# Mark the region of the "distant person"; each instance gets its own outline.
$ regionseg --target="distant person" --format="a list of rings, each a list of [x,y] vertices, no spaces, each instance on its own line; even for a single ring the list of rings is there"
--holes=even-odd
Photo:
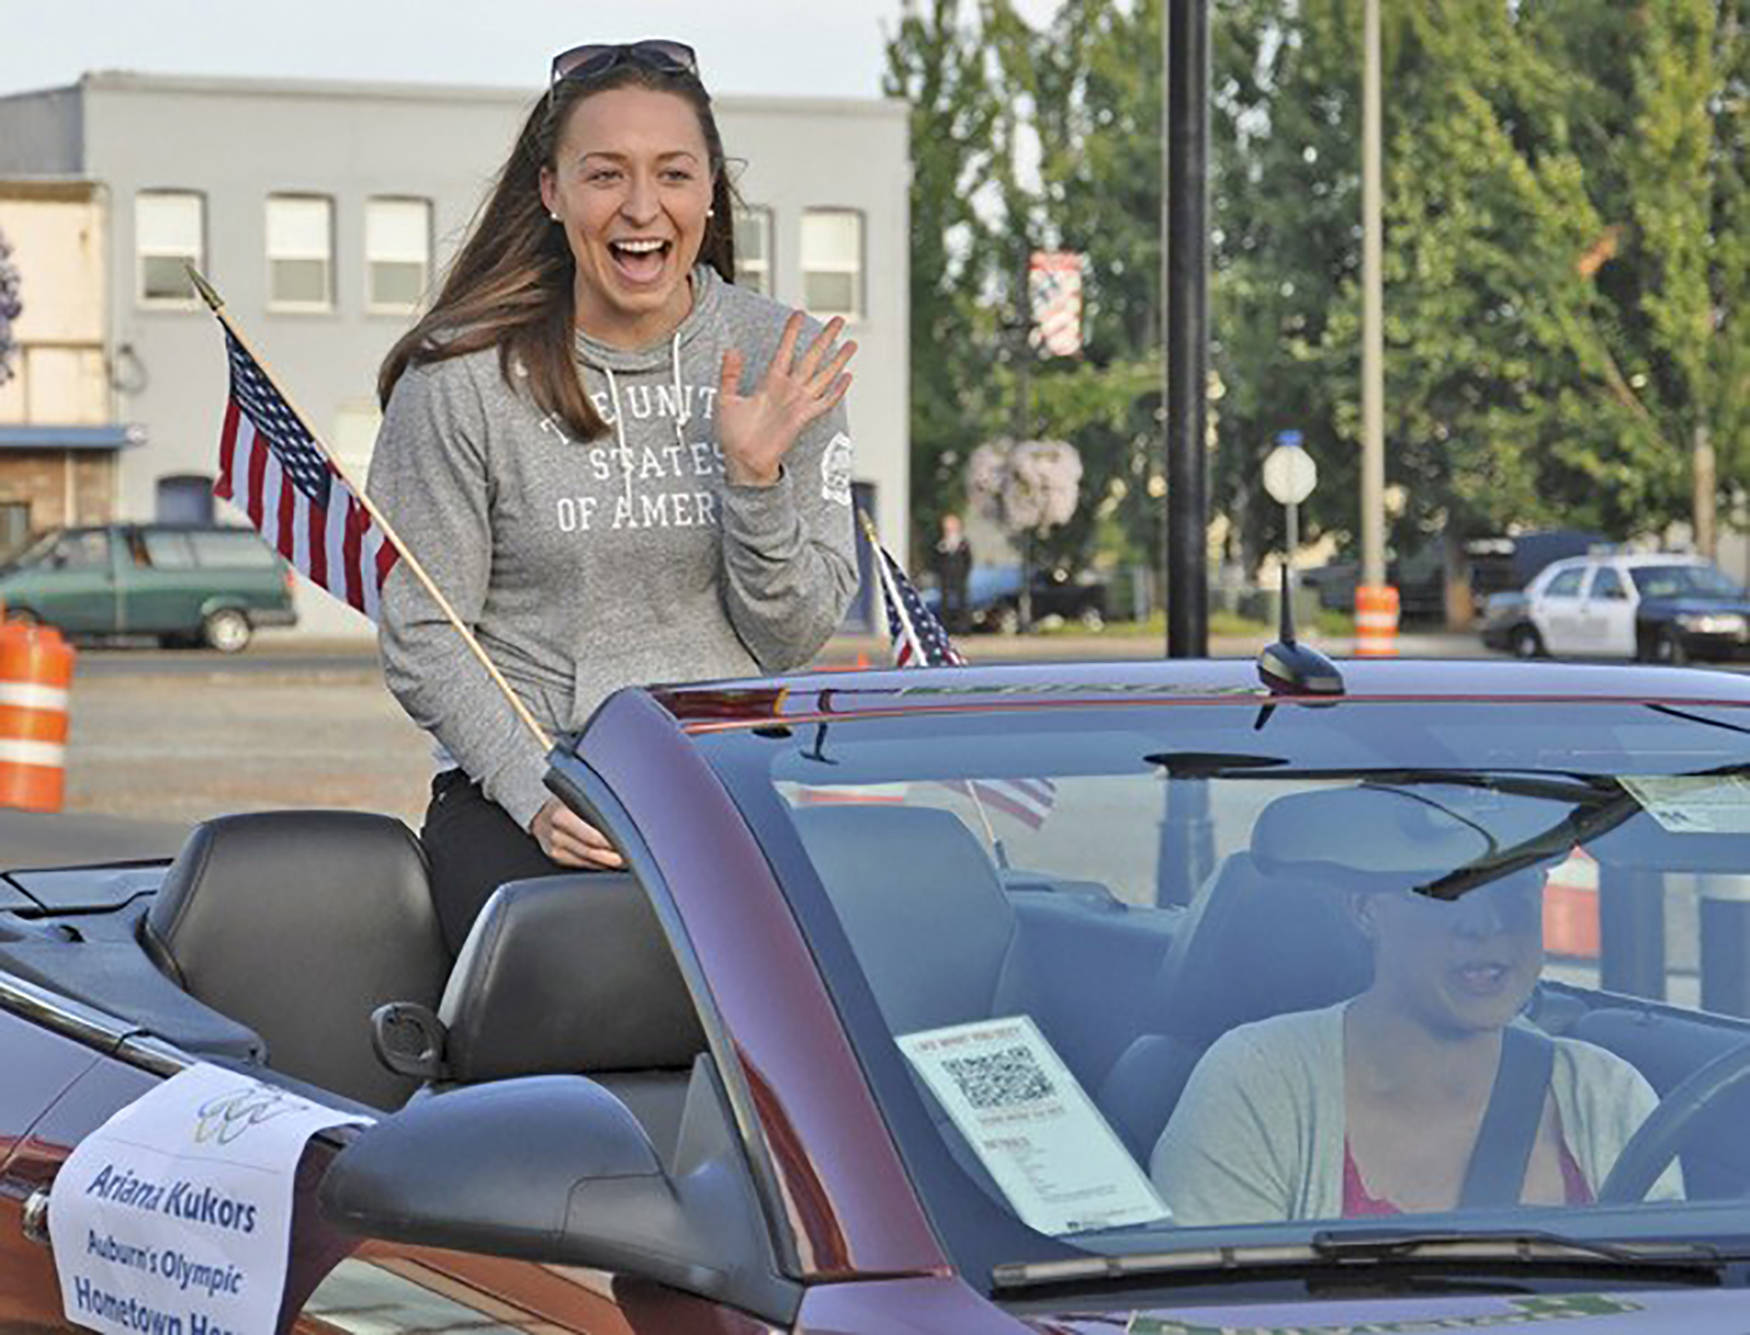
[[[941,534],[933,550],[931,563],[940,588],[943,626],[951,633],[965,630],[969,620],[968,607],[968,590],[973,561],[973,555],[969,540],[965,536],[960,515],[949,511],[942,516]]]
[[[372,465],[369,490],[539,723],[554,735],[579,728],[607,694],[630,684],[767,673],[806,663],[840,623],[857,585],[850,488],[851,446],[843,403],[854,342],[734,282],[733,197],[718,129],[692,48],[673,40],[577,46],[554,57],[548,91],[529,114],[431,309],[388,353],[378,381],[385,414]],[[402,561],[384,586],[379,637],[387,684],[414,721],[434,735],[440,762],[422,832],[439,916],[452,950],[500,882],[564,870],[622,865],[607,839],[546,791],[544,753]]]

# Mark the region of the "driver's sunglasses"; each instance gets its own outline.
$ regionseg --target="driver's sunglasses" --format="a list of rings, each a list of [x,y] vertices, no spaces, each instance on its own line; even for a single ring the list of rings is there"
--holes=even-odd
[[[697,57],[694,49],[684,43],[669,39],[646,39],[631,43],[598,43],[579,45],[558,54],[552,60],[548,99],[550,106],[559,82],[566,80],[588,81],[602,76],[623,64],[637,64],[661,73],[698,77]]]

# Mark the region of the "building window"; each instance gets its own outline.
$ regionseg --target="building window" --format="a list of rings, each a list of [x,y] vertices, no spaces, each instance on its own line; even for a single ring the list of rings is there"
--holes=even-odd
[[[431,205],[424,199],[374,198],[366,201],[365,240],[367,275],[367,305],[371,311],[404,314],[415,310],[424,296],[428,281],[431,250]]]
[[[184,524],[211,524],[214,518],[213,478],[197,474],[178,474],[158,477],[155,486],[155,519],[161,523]]]
[[[186,305],[196,302],[197,295],[187,272],[188,264],[204,269],[204,197],[197,192],[165,190],[140,192],[135,199],[135,241],[137,254],[138,294],[140,302]]]
[[[0,502],[0,560],[5,558],[22,549],[31,538],[31,508],[29,502],[19,501]]]
[[[325,310],[332,307],[332,200],[318,196],[271,195],[267,201],[266,228],[270,307],[289,310]]]
[[[736,212],[735,223],[736,281],[741,285],[768,296],[773,292],[772,273],[773,214],[769,208],[750,207]]]
[[[807,209],[802,220],[801,249],[804,306],[813,314],[824,317],[840,316],[855,320],[863,313],[863,217],[859,211],[842,209]]]

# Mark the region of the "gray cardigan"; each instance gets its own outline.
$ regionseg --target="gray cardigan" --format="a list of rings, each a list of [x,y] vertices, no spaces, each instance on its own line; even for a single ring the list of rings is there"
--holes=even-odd
[[[1343,1210],[1344,1100],[1344,1003],[1320,1010],[1282,1015],[1239,1027],[1222,1036],[1200,1060],[1150,1158],[1150,1175],[1182,1226],[1340,1218]],[[1657,1103],[1656,1093],[1632,1065],[1601,1047],[1558,1036],[1551,1085],[1567,1142],[1593,1191],[1602,1183],[1628,1139]],[[1682,1187],[1675,1163],[1649,1192],[1649,1199],[1681,1197]]]

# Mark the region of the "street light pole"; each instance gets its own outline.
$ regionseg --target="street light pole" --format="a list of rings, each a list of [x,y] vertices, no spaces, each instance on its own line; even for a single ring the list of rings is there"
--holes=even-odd
[[[1163,280],[1166,429],[1166,545],[1167,656],[1204,657],[1208,651],[1207,509],[1207,197],[1209,52],[1207,0],[1167,0],[1163,21],[1164,134]]]
[[[1363,168],[1362,177],[1363,238],[1363,334],[1362,367],[1363,437],[1361,513],[1362,555],[1362,584],[1376,588],[1385,585],[1384,527],[1383,330],[1381,189],[1381,101],[1379,0],[1364,0]]]

